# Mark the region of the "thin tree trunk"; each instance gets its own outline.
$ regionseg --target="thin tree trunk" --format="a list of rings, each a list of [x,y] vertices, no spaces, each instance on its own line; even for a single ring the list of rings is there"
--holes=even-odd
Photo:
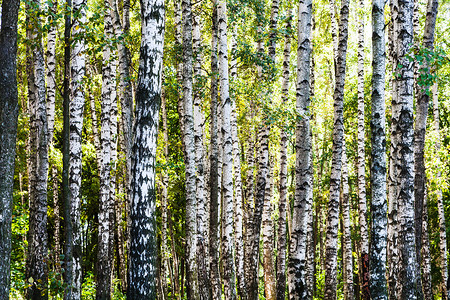
[[[130,241],[128,277],[127,299],[131,300],[138,299],[156,299],[156,283],[157,271],[156,260],[157,256],[156,239],[156,206],[155,183],[155,170],[159,112],[161,97],[165,14],[163,0],[141,0],[141,18],[142,30],[141,47],[137,89],[136,94],[136,110],[133,134],[132,159],[132,177],[131,184],[132,196],[130,212],[131,223],[130,228]]]
[[[161,263],[160,270],[161,268],[160,278],[163,290],[163,298],[168,300],[168,284],[167,279],[169,271],[169,261],[170,255],[168,243],[168,238],[167,234],[168,230],[167,226],[168,220],[168,195],[169,175],[166,167],[161,170],[161,214]],[[163,151],[165,164],[168,164],[169,156],[169,142],[168,138],[167,115],[166,100],[164,86],[162,87],[161,108],[163,139]],[[174,283],[172,278],[171,284],[173,287]]]
[[[219,249],[219,193],[218,154],[219,156],[218,135],[218,58],[217,54],[218,38],[217,1],[213,0],[212,27],[211,54],[211,96],[210,113],[211,119],[210,124],[211,128],[210,157],[210,206],[209,247],[211,249]],[[213,299],[221,299],[221,294],[222,290],[219,272],[219,251],[211,251],[209,253],[209,266],[211,285],[211,295]]]
[[[0,299],[9,299],[10,281],[11,234],[12,209],[16,144],[18,113],[17,70],[16,64],[17,50],[17,30],[18,14],[20,1],[16,0],[2,0],[2,9],[0,33],[0,68],[0,132],[3,132],[0,136],[0,225]]]
[[[233,258],[234,236],[233,238],[234,224],[233,211],[234,207],[233,202],[233,179],[232,172],[233,164],[231,119],[232,109],[232,105],[229,93],[227,30],[227,3],[223,0],[218,0],[218,6],[217,10],[218,18],[218,46],[220,93],[220,97],[222,108],[222,124],[221,129],[222,133],[223,161],[223,183],[222,187],[223,199],[223,224],[222,226],[224,231],[222,237],[222,258],[224,271],[223,279],[225,300],[231,300],[236,299],[235,278],[235,267]]]
[[[296,105],[297,112],[301,118],[298,118],[296,126],[296,166],[295,170],[296,182],[292,222],[292,233],[290,237],[289,252],[288,281],[289,279],[289,299],[312,299],[311,290],[307,285],[307,251],[310,250],[307,246],[307,237],[311,229],[309,221],[312,210],[313,174],[311,157],[312,147],[309,107],[310,103],[310,79],[311,67],[310,63],[312,50],[311,40],[312,16],[312,0],[299,1],[298,16],[298,22],[297,77],[296,96],[297,100]]]
[[[422,255],[421,262],[421,266],[422,280],[422,284],[423,300],[433,300],[433,295],[431,283],[431,265],[430,248],[428,228],[428,201],[427,190],[425,190],[423,205],[422,230],[422,242],[421,257]]]
[[[114,237],[113,235],[111,215],[114,205],[113,199],[111,196],[111,191],[114,187],[111,171],[113,150],[113,139],[112,125],[114,117],[112,113],[112,105],[115,100],[115,67],[113,63],[113,54],[108,44],[103,50],[102,86],[101,117],[101,132],[100,136],[101,144],[101,165],[99,166],[100,174],[100,195],[98,221],[99,222],[98,235],[97,274],[97,281],[96,298],[102,300],[111,298],[111,277],[113,256],[110,245]],[[113,37],[112,17],[111,19],[112,12],[111,8],[105,11],[104,20],[104,31],[106,40],[109,41]],[[105,5],[109,6],[107,0]],[[115,121],[117,123],[117,115]]]
[[[348,32],[349,0],[343,0],[341,6],[338,46],[335,58],[335,79],[334,102],[334,117],[333,140],[332,161],[330,183],[330,198],[328,208],[326,239],[326,256],[325,295],[326,299],[335,299],[336,295],[337,279],[337,241],[339,208],[339,200],[342,160],[342,147],[344,136],[343,111],[344,90],[345,80],[346,59]]]
[[[277,244],[277,260],[276,262],[277,300],[285,300],[286,296],[286,252],[287,238],[286,225],[287,192],[287,174],[288,170],[287,155],[287,133],[283,128],[281,133],[280,156],[280,180],[279,191],[280,195],[278,207],[279,215],[278,221]],[[292,10],[290,9],[287,14],[283,64],[282,99],[283,103],[287,103],[289,95],[289,74],[291,43],[290,35],[292,18]]]
[[[184,133],[183,137],[185,149],[186,207],[186,241],[187,291],[188,299],[199,299],[198,272],[198,268],[196,259],[197,247],[197,210],[196,187],[195,160],[195,145],[193,111],[193,57],[192,34],[192,7],[191,0],[182,0],[183,20],[182,19],[183,28],[183,111]]]
[[[370,300],[369,279],[369,245],[368,228],[366,218],[367,210],[365,182],[365,124],[364,85],[364,62],[365,58],[364,51],[364,15],[362,12],[364,9],[364,0],[359,0],[358,29],[358,85],[357,89],[358,97],[358,122],[357,145],[357,166],[358,188],[359,212],[360,237],[361,247],[361,263],[362,267],[361,272],[362,283],[361,281],[362,299],[366,300]]]
[[[440,248],[439,263],[441,273],[442,281],[440,285],[440,292],[442,299],[448,299],[447,290],[447,281],[448,277],[447,262],[447,241],[445,219],[444,205],[443,201],[442,190],[438,188],[437,195],[437,201],[439,221],[439,234],[440,238],[439,247]],[[436,135],[439,142],[436,143],[436,153],[438,161],[437,164],[439,167],[440,163],[440,151],[441,145],[440,140],[441,136],[440,132],[439,115],[438,83],[433,84],[433,104],[434,130],[436,131]],[[437,175],[437,178],[441,178],[441,173],[440,168]]]
[[[414,168],[415,176],[414,180],[415,212],[415,231],[416,251],[418,267],[417,281],[421,284],[416,287],[421,288],[419,296],[426,298],[432,293],[430,284],[431,280],[430,273],[424,271],[429,270],[430,266],[426,266],[427,261],[423,261],[422,253],[427,254],[427,249],[429,249],[429,245],[423,245],[421,241],[428,242],[427,233],[422,231],[424,224],[423,218],[427,217],[426,208],[424,204],[426,191],[426,177],[424,155],[425,140],[430,94],[428,83],[423,82],[423,73],[430,73],[429,65],[425,59],[422,65],[416,67],[418,74],[416,81],[416,114],[414,130]],[[428,0],[427,14],[425,24],[423,42],[423,46],[431,51],[434,51],[434,34],[438,9],[438,0]],[[424,266],[422,272],[420,272],[420,266]]]
[[[267,177],[266,189],[265,196],[264,206],[262,218],[262,228],[263,250],[263,258],[264,280],[264,285],[265,299],[270,300],[276,300],[276,281],[274,266],[273,255],[274,249],[273,244],[274,238],[274,224],[272,218],[272,205],[271,201],[272,197],[273,175],[273,171],[271,165],[269,165],[269,171]]]
[[[244,256],[244,241],[243,232],[244,228],[243,226],[244,222],[243,217],[244,210],[243,209],[243,194],[242,183],[241,168],[240,153],[238,132],[237,117],[238,116],[236,98],[233,94],[232,101],[232,108],[231,121],[233,145],[233,174],[235,190],[234,210],[235,222],[235,259],[238,296],[244,294],[246,285],[245,281]],[[230,73],[232,81],[237,82],[237,63],[236,56],[232,57]],[[237,49],[236,34],[237,36],[237,26],[235,25],[233,29],[232,40],[232,48],[231,53],[234,53]]]
[[[46,91],[47,101],[47,110],[48,132],[48,145],[51,145],[53,142],[54,136],[55,110],[56,88],[56,75],[55,71],[56,65],[56,50],[57,28],[56,20],[51,17],[50,24],[50,28],[47,37],[46,65],[47,69],[46,76],[46,83],[47,87]],[[50,1],[49,10],[52,14],[56,14],[57,10],[58,0]]]
[[[62,181],[63,203],[64,237],[64,270],[63,277],[64,281],[67,285],[64,291],[64,300],[69,300],[74,298],[73,287],[78,288],[79,286],[74,286],[73,275],[73,229],[71,213],[71,206],[69,180],[69,152],[70,144],[69,140],[70,132],[69,116],[70,94],[70,71],[71,57],[71,29],[72,17],[71,19],[72,4],[72,0],[67,0],[65,7],[64,52],[64,57],[63,108],[63,164]],[[78,293],[74,296],[80,296]]]
[[[387,300],[386,273],[387,215],[386,180],[386,161],[385,112],[385,73],[386,69],[385,64],[385,23],[384,10],[385,2],[382,0],[374,0],[372,4],[372,38],[373,58],[372,62],[373,70],[372,78],[371,131],[371,211],[372,215],[371,234],[370,269],[370,291],[372,299],[377,300]]]
[[[389,191],[390,201],[396,201],[398,206],[398,246],[399,253],[397,285],[397,298],[415,300],[417,293],[416,280],[416,259],[414,217],[414,155],[413,142],[414,138],[413,121],[413,98],[414,74],[412,66],[407,58],[413,41],[413,1],[393,2],[394,39],[394,63],[396,75],[394,79],[392,106],[391,147],[391,169],[390,176],[392,186]],[[395,210],[389,212],[395,215]]]
[[[343,263],[344,267],[343,271],[344,291],[344,299],[349,300],[354,299],[353,278],[353,255],[352,246],[350,216],[350,207],[349,202],[350,198],[349,191],[349,182],[348,165],[346,152],[345,141],[344,142],[342,157],[342,209],[343,229],[342,227],[343,235],[343,243],[342,247],[343,253]]]
[[[193,15],[193,50],[194,58],[193,77],[194,75],[193,84],[194,88],[193,93],[193,113],[194,131],[195,153],[196,181],[196,195],[197,209],[196,213],[197,231],[197,251],[196,256],[198,272],[198,286],[200,299],[210,299],[209,279],[206,264],[206,256],[208,252],[208,235],[206,223],[207,216],[206,213],[206,197],[204,173],[203,131],[203,127],[204,119],[201,105],[202,99],[202,69],[202,49],[200,15],[198,12]]]

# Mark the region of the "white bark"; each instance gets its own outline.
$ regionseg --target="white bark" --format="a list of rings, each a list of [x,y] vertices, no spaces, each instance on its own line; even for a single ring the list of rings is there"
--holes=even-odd
[[[310,80],[311,66],[310,66],[312,47],[311,43],[312,11],[312,1],[309,0],[299,1],[298,14],[298,32],[297,67],[296,106],[297,114],[301,117],[297,119],[296,130],[296,182],[292,221],[292,233],[290,237],[289,248],[289,262],[288,271],[289,299],[312,299],[311,290],[307,284],[307,251],[310,250],[307,246],[307,237],[310,230],[310,222],[312,211],[312,203],[313,179],[311,155],[312,148],[312,144],[310,128],[310,115],[309,111],[310,99]]]

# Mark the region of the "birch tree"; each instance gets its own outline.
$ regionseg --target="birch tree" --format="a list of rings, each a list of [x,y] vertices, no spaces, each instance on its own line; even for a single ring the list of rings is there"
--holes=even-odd
[[[277,264],[276,268],[277,294],[277,300],[285,300],[286,294],[286,256],[287,236],[286,223],[287,199],[287,174],[288,170],[287,165],[287,134],[283,127],[281,132],[280,155],[280,183],[279,188],[280,197],[278,207],[279,214],[277,238]],[[282,99],[283,103],[287,103],[289,95],[289,70],[291,46],[290,32],[291,32],[292,11],[290,8],[287,13],[285,41],[283,56],[283,64]]]
[[[236,299],[235,278],[235,267],[233,257],[234,237],[233,239],[234,224],[233,211],[234,207],[233,202],[233,186],[232,169],[233,165],[232,144],[232,134],[231,121],[232,105],[229,93],[229,71],[228,67],[227,26],[227,3],[223,0],[219,0],[217,9],[218,21],[218,51],[219,69],[220,91],[220,97],[222,108],[222,126],[221,130],[222,134],[223,160],[223,175],[222,182],[223,204],[222,211],[223,216],[222,255],[224,270],[223,279],[225,300],[231,300]]]
[[[404,299],[416,299],[416,263],[414,217],[414,156],[413,141],[414,137],[413,124],[413,85],[414,81],[413,66],[407,57],[413,41],[413,1],[393,1],[394,43],[394,69],[395,75],[393,85],[391,140],[391,171],[390,177],[392,186],[389,191],[390,201],[396,201],[398,206],[399,260],[398,278],[396,282],[397,297]]]
[[[156,219],[155,170],[159,112],[161,99],[164,35],[164,24],[165,20],[164,1],[160,0],[141,0],[141,47],[136,95],[136,101],[135,120],[133,134],[131,184],[132,195],[130,217],[131,221],[130,230],[130,248],[128,256],[129,262],[128,276],[127,299],[156,299],[156,282],[157,270],[156,259],[157,255],[156,240]]]
[[[365,127],[364,84],[364,62],[365,58],[364,51],[364,1],[359,1],[358,26],[358,85],[357,89],[358,99],[358,121],[357,144],[357,165],[358,187],[359,213],[360,236],[361,246],[361,278],[362,298],[365,300],[370,300],[369,281],[369,238],[366,217],[367,211],[365,181]]]
[[[27,53],[28,93],[30,121],[30,127],[29,144],[30,148],[29,169],[29,201],[30,205],[29,209],[28,252],[26,264],[26,277],[31,284],[26,293],[27,297],[35,299],[48,299],[48,293],[47,287],[48,279],[48,246],[47,223],[47,195],[48,161],[48,131],[46,101],[45,70],[42,40],[42,34],[37,31],[40,24],[39,10],[41,6],[40,1],[35,1],[27,5],[28,13],[28,21],[35,26],[28,26],[27,37],[30,42]]]
[[[325,298],[332,299],[336,298],[337,272],[337,236],[339,208],[339,197],[341,180],[342,154],[342,146],[344,135],[343,108],[347,46],[348,32],[348,26],[349,4],[348,0],[344,0],[341,4],[339,28],[339,35],[337,49],[335,56],[335,74],[334,103],[333,149],[332,150],[332,159],[330,183],[330,197],[328,205],[327,225],[326,234],[326,261],[327,259],[325,278]]]
[[[112,225],[111,214],[113,210],[113,199],[111,196],[111,188],[114,188],[113,179],[111,175],[111,167],[113,164],[113,128],[114,116],[112,112],[113,103],[115,100],[115,73],[116,69],[113,63],[113,52],[110,46],[106,45],[103,50],[102,87],[101,128],[100,141],[101,139],[100,178],[99,224],[98,232],[97,277],[98,282],[95,296],[99,299],[109,299],[111,290],[111,277],[113,256],[111,252],[112,249],[111,244],[114,238],[111,226]],[[104,17],[104,31],[107,42],[112,38],[113,34],[112,13],[112,8],[106,10]],[[109,1],[104,1],[107,6]]]
[[[442,190],[438,188],[437,195],[437,201],[439,221],[439,235],[440,239],[439,244],[440,253],[439,254],[439,263],[442,280],[440,287],[440,291],[442,299],[448,299],[447,290],[447,280],[448,276],[447,263],[447,238],[446,233],[444,207],[442,194]],[[434,129],[438,138],[440,138],[439,110],[438,87],[437,82],[433,86],[433,121]],[[439,153],[441,147],[441,143],[439,141],[436,145],[436,153]],[[439,171],[437,175],[439,179],[441,176],[441,171]],[[438,165],[440,165],[440,157],[438,154]]]
[[[307,284],[307,241],[308,230],[312,230],[309,226],[310,213],[312,215],[312,189],[313,180],[311,155],[312,145],[310,130],[310,117],[309,113],[310,97],[311,54],[312,50],[311,39],[312,15],[312,0],[299,1],[298,14],[298,32],[296,98],[296,108],[298,116],[296,127],[296,166],[295,170],[296,181],[294,202],[292,220],[292,232],[290,236],[289,247],[288,283],[289,287],[289,299],[313,299]]]
[[[372,147],[371,154],[372,159],[371,166],[371,211],[372,215],[371,234],[372,244],[370,254],[370,291],[372,299],[387,300],[386,273],[387,215],[386,174],[386,165],[385,108],[385,99],[384,95],[385,91],[385,31],[384,10],[385,2],[381,0],[374,0],[372,4],[372,45],[373,57],[372,62],[373,72],[372,76],[371,123],[371,143]]]
[[[424,260],[427,258],[422,256],[422,254],[429,255],[429,244],[423,244],[421,241],[428,242],[428,233],[422,230],[427,228],[427,221],[423,220],[427,218],[426,193],[426,179],[424,155],[425,137],[427,124],[429,101],[430,103],[430,84],[424,81],[424,79],[430,71],[430,66],[426,59],[425,59],[418,68],[418,76],[416,80],[416,114],[414,130],[414,168],[415,176],[414,180],[415,212],[416,226],[415,230],[416,244],[416,253],[420,271],[420,265],[424,265],[421,274],[422,289],[424,298],[430,298],[431,288],[429,284],[431,280],[429,267]],[[438,0],[430,0],[428,3],[423,40],[423,47],[431,51],[434,51],[434,36],[438,7]]]
[[[16,65],[17,49],[17,32],[18,14],[20,1],[14,0],[3,0],[1,8],[0,25],[0,62],[0,170],[0,298],[5,299],[9,299],[10,283],[11,236],[13,190],[14,175],[18,114],[17,69]]]
[[[210,126],[211,135],[210,150],[210,190],[210,204],[209,249],[219,249],[219,202],[219,192],[218,157],[219,153],[218,136],[218,57],[217,53],[218,43],[218,29],[217,6],[216,0],[213,1],[212,24],[211,55],[211,94],[210,113],[211,117]],[[215,299],[220,299],[222,291],[219,269],[219,251],[209,251],[209,266],[211,285],[211,296]]]

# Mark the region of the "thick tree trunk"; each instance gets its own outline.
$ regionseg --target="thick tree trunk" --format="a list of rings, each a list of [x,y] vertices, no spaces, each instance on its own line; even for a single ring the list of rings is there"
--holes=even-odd
[[[117,116],[115,122],[112,111],[113,102],[115,102],[115,73],[116,69],[114,65],[113,53],[108,45],[103,50],[102,86],[101,117],[101,129],[100,140],[101,144],[100,175],[100,194],[98,222],[99,220],[98,237],[97,270],[97,281],[96,298],[102,300],[111,298],[111,279],[113,255],[110,245],[114,237],[112,227],[111,213],[114,207],[114,200],[111,196],[111,189],[114,189],[114,182],[111,171],[114,143],[112,140],[114,136],[112,123],[117,122]],[[111,39],[113,35],[112,18],[112,9],[106,9],[104,19],[104,33],[107,40]],[[108,5],[108,0],[105,4]]]
[[[222,125],[221,129],[222,133],[223,161],[223,172],[222,185],[223,203],[222,218],[223,222],[222,247],[222,256],[224,272],[223,279],[225,300],[231,300],[236,299],[235,278],[235,267],[233,257],[234,237],[233,233],[234,229],[233,211],[234,207],[233,202],[233,180],[232,171],[233,165],[231,115],[232,113],[232,105],[229,93],[228,60],[227,33],[227,3],[223,0],[218,0],[218,31],[219,35],[218,42],[219,74],[220,86],[220,97],[222,108]]]
[[[37,14],[40,9],[40,1],[35,1],[27,5],[28,13],[28,22],[34,26],[27,28],[27,38],[32,43],[27,50],[28,95],[29,103],[30,127],[29,143],[30,147],[29,184],[29,228],[27,237],[28,243],[28,249],[26,263],[26,278],[32,284],[27,289],[26,294],[29,299],[48,299],[48,293],[47,287],[48,279],[48,246],[47,223],[47,189],[48,167],[48,131],[46,101],[45,72],[42,39],[41,33],[37,32],[37,28],[40,24],[40,19]]]
[[[337,237],[338,229],[339,201],[342,161],[342,147],[344,136],[343,111],[344,90],[345,80],[346,58],[347,47],[348,29],[349,1],[344,0],[341,5],[341,9],[339,27],[339,35],[337,52],[335,56],[335,78],[334,101],[334,117],[333,140],[332,161],[330,183],[330,198],[328,206],[326,237],[326,256],[325,295],[326,299],[333,299],[336,297],[337,273]]]
[[[263,212],[262,219],[263,258],[264,280],[264,289],[265,299],[270,300],[276,300],[276,279],[275,274],[273,257],[274,249],[273,245],[274,237],[274,224],[272,218],[272,205],[271,201],[272,197],[273,179],[273,172],[272,167],[273,166],[269,165],[269,171],[267,175],[267,179]]]
[[[299,1],[298,14],[298,45],[297,53],[298,57],[297,64],[296,108],[297,112],[301,118],[298,118],[296,126],[296,166],[295,170],[296,182],[292,221],[292,233],[290,237],[288,274],[289,296],[290,299],[313,299],[307,284],[307,240],[308,231],[313,229],[309,227],[309,219],[312,212],[312,200],[313,179],[311,155],[312,145],[310,130],[310,116],[309,112],[310,98],[310,62],[312,49],[311,42],[312,12],[312,0]]]
[[[211,138],[210,147],[210,170],[209,183],[210,201],[209,249],[220,249],[219,242],[219,192],[218,157],[219,153],[218,136],[218,59],[217,51],[218,45],[218,34],[217,3],[213,0],[212,27],[211,54],[211,95],[210,114],[211,118],[210,125],[211,126],[210,133]],[[221,294],[222,290],[219,272],[219,251],[209,251],[209,266],[211,286],[211,295],[213,299],[221,299]]]
[[[392,111],[391,142],[391,166],[390,179],[392,180],[389,192],[390,201],[397,203],[399,258],[398,262],[397,292],[397,298],[406,299],[416,299],[417,290],[416,283],[416,261],[414,214],[414,155],[413,142],[414,138],[413,123],[413,95],[414,77],[412,65],[407,58],[413,41],[413,1],[394,1],[393,5],[394,39],[394,63],[396,75],[394,79],[393,88]],[[395,211],[390,211],[390,214],[395,214]]]
[[[279,215],[278,221],[277,242],[277,258],[276,262],[277,300],[285,300],[286,296],[286,255],[287,235],[286,226],[287,196],[287,174],[288,170],[287,153],[287,134],[283,128],[281,133],[280,156],[280,175],[279,193],[280,195],[278,207]],[[289,95],[289,74],[291,43],[290,35],[292,18],[292,12],[290,9],[287,14],[285,40],[283,62],[283,70],[282,74],[283,78],[282,85],[282,99],[283,103],[287,103]]]
[[[364,51],[364,15],[362,12],[364,9],[364,0],[359,0],[358,29],[358,85],[357,89],[358,97],[358,122],[357,145],[357,167],[358,189],[359,211],[360,238],[361,246],[361,279],[362,299],[366,300],[370,300],[369,279],[369,243],[368,228],[366,218],[367,210],[365,180],[365,126],[364,83],[364,62],[365,58]]]
[[[81,161],[82,157],[81,144],[83,122],[84,98],[84,91],[83,78],[85,74],[85,57],[84,53],[85,47],[83,39],[77,39],[72,48],[74,54],[71,63],[71,97],[69,107],[69,124],[70,128],[69,133],[69,161],[68,165],[69,187],[69,195],[65,209],[65,217],[70,224],[67,234],[66,241],[72,252],[65,255],[66,263],[66,272],[70,272],[65,293],[65,299],[77,299],[81,298],[81,257],[82,253],[81,244],[81,222],[80,218],[81,210],[81,197],[80,193],[81,185],[81,172],[82,168]],[[72,28],[72,35],[76,38],[83,34],[83,27],[79,25],[86,23],[86,14],[83,0],[75,0],[73,3],[73,10],[78,11],[77,16],[73,21]]]
[[[157,272],[156,259],[157,255],[156,238],[157,231],[156,222],[155,170],[159,112],[161,94],[164,36],[164,2],[160,0],[141,0],[141,18],[142,30],[141,47],[137,89],[136,94],[136,110],[133,134],[132,159],[132,178],[131,182],[132,198],[130,212],[131,223],[130,234],[130,250],[128,256],[129,261],[127,299],[156,299],[156,280]]]
[[[15,158],[18,112],[17,73],[16,67],[17,45],[17,28],[19,5],[20,1],[16,0],[3,0],[1,9],[0,46],[0,82],[0,177],[0,299],[9,299],[10,281],[11,234],[12,208]]]
[[[385,32],[384,9],[385,2],[382,0],[374,0],[372,4],[372,37],[373,57],[372,64],[373,68],[372,83],[371,143],[372,147],[371,154],[371,212],[372,214],[370,264],[370,291],[372,299],[377,300],[387,300],[386,273],[387,213],[386,182],[386,161],[385,112],[385,99],[384,95],[385,91]]]
[[[201,105],[202,99],[202,85],[201,81],[202,71],[202,48],[201,33],[200,14],[196,12],[193,16],[193,52],[195,60],[194,62],[193,73],[194,78],[193,83],[194,88],[193,93],[194,98],[193,101],[194,140],[195,144],[196,189],[197,214],[197,251],[196,256],[198,272],[199,290],[200,299],[210,299],[209,279],[206,264],[206,259],[208,251],[208,241],[206,205],[206,197],[204,173],[203,131],[203,127],[204,119]]]

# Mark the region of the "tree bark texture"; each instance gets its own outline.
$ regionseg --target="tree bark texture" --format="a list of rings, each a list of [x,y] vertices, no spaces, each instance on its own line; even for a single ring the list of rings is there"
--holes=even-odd
[[[157,252],[156,237],[157,233],[156,222],[155,168],[158,128],[159,111],[161,99],[162,70],[163,64],[164,28],[165,14],[163,0],[141,0],[141,7],[141,50],[140,54],[138,80],[136,92],[136,100],[135,123],[133,133],[132,162],[132,175],[131,188],[132,192],[130,212],[131,225],[130,230],[130,250],[128,256],[129,261],[127,299],[156,299],[156,285],[157,269],[156,262]]]
[[[364,13],[364,1],[360,0],[358,10],[359,10],[358,17],[358,81],[357,85],[358,103],[357,156],[358,197],[359,203],[359,220],[360,230],[361,252],[361,279],[362,299],[366,300],[370,300],[369,279],[369,239],[367,222],[366,218],[367,210],[365,180],[365,125],[364,84]]]
[[[429,254],[429,245],[423,245],[422,241],[428,242],[427,233],[422,231],[424,224],[423,218],[427,217],[425,204],[426,200],[426,175],[424,153],[425,141],[430,95],[430,87],[427,82],[423,82],[425,76],[432,72],[429,64],[425,58],[420,65],[416,61],[417,67],[416,66],[417,73],[415,85],[416,89],[416,113],[414,131],[414,168],[415,176],[414,180],[415,212],[415,236],[417,263],[419,267],[418,282],[421,282],[422,293],[424,298],[429,297],[431,287],[429,284],[431,277],[425,277],[430,266],[423,265],[427,262],[423,260],[422,254]],[[428,3],[423,40],[423,47],[431,51],[434,51],[434,34],[438,9],[438,0],[430,0]],[[420,273],[420,266],[424,267]]]
[[[277,243],[276,277],[277,287],[277,300],[285,300],[286,296],[286,257],[287,235],[287,231],[286,214],[288,202],[287,201],[287,174],[288,170],[287,153],[287,134],[283,128],[281,133],[280,156],[280,169],[279,178],[280,176],[279,191],[280,196],[278,206],[279,216],[278,220]],[[282,85],[282,102],[287,104],[289,95],[289,68],[290,62],[291,40],[290,36],[292,17],[292,9],[287,12],[285,42],[283,56],[283,69],[282,74],[283,78]]]
[[[386,69],[385,64],[385,31],[384,10],[385,2],[382,0],[374,0],[372,4],[372,38],[373,58],[372,62],[373,72],[372,79],[371,120],[371,143],[372,147],[371,152],[371,208],[372,218],[371,229],[370,274],[370,291],[372,299],[377,300],[387,300],[386,270],[387,220],[386,169],[386,140],[385,129],[386,125],[385,116],[385,73]]]
[[[16,143],[18,112],[17,71],[16,65],[17,49],[17,28],[19,5],[20,1],[16,0],[2,0],[2,9],[0,33],[0,69],[0,182],[0,299],[9,299],[10,281],[11,234],[12,207]]]
[[[274,223],[272,219],[272,204],[273,172],[271,164],[269,164],[269,170],[267,178],[265,197],[262,219],[263,258],[264,280],[264,289],[265,299],[270,300],[276,300],[276,279],[275,274],[273,257],[274,249],[273,245],[274,237]]]
[[[100,139],[101,145],[100,172],[100,194],[98,219],[99,223],[98,234],[97,275],[97,283],[96,295],[97,299],[109,299],[111,296],[111,277],[113,256],[111,244],[114,238],[112,227],[111,213],[113,212],[114,204],[114,200],[111,196],[111,188],[114,188],[114,182],[111,167],[113,164],[113,152],[114,144],[113,139],[114,135],[113,130],[113,126],[114,118],[112,106],[115,101],[115,77],[114,54],[109,45],[106,45],[103,50],[102,87],[101,116],[101,130]],[[104,21],[104,32],[107,42],[113,37],[112,8],[105,10]],[[104,2],[108,7],[108,1]],[[117,115],[115,121],[117,123]]]
[[[27,297],[31,299],[48,299],[48,293],[47,287],[48,279],[48,246],[47,223],[47,189],[48,167],[48,132],[46,98],[45,73],[45,68],[42,41],[42,35],[34,28],[38,28],[40,21],[38,14],[40,10],[40,1],[35,1],[27,5],[28,15],[28,22],[35,25],[32,27],[27,27],[27,37],[31,44],[27,50],[28,91],[30,122],[29,147],[30,145],[29,172],[29,230],[27,235],[28,245],[28,249],[26,263],[26,277],[30,285],[26,292]]]
[[[334,121],[333,138],[332,159],[330,183],[330,199],[328,205],[327,225],[326,234],[326,254],[325,295],[326,299],[333,299],[336,297],[337,273],[337,242],[339,207],[339,196],[340,192],[343,142],[344,137],[343,108],[346,61],[348,30],[349,0],[344,0],[341,4],[338,45],[337,52],[335,55],[335,78],[334,101]]]
[[[222,135],[223,159],[223,165],[222,192],[223,196],[222,225],[223,229],[222,240],[223,277],[224,290],[225,300],[231,300],[236,299],[235,278],[235,268],[233,256],[234,238],[234,228],[233,181],[232,170],[233,166],[232,139],[231,117],[232,111],[232,105],[229,93],[228,51],[227,42],[227,3],[223,0],[218,0],[218,49],[219,69],[220,91],[220,97],[222,108],[222,125],[221,129]]]
[[[342,155],[342,210],[343,228],[342,227],[343,234],[343,243],[342,247],[343,255],[343,263],[344,267],[343,270],[344,292],[344,299],[353,300],[355,296],[353,286],[353,261],[352,240],[351,235],[350,212],[350,206],[349,202],[350,198],[349,191],[349,182],[348,165],[346,152],[345,141],[344,143]]]
[[[310,62],[312,50],[311,39],[312,17],[312,0],[299,1],[298,14],[298,33],[297,64],[296,109],[299,116],[296,126],[296,166],[295,171],[296,181],[292,220],[292,231],[289,243],[289,258],[288,273],[289,299],[312,299],[312,295],[308,293],[307,278],[307,251],[310,250],[307,246],[307,239],[308,231],[313,229],[309,227],[309,219],[312,212],[312,202],[313,180],[311,155],[312,147],[312,142],[310,132],[310,116],[309,112],[310,98],[310,73],[311,71]]]
[[[219,192],[218,157],[219,153],[218,136],[218,58],[217,51],[218,45],[217,2],[213,0],[212,27],[211,54],[211,99],[210,110],[211,119],[210,124],[211,128],[210,157],[210,174],[209,178],[210,190],[210,203],[209,249],[220,249],[219,242]],[[222,292],[219,269],[219,251],[209,251],[209,266],[211,286],[211,296],[215,299],[221,299]]]
[[[184,125],[184,133],[183,137],[185,149],[186,207],[186,252],[187,274],[187,294],[189,299],[199,299],[198,272],[196,257],[197,249],[197,209],[196,186],[195,155],[195,142],[194,131],[193,108],[193,56],[192,33],[192,7],[191,0],[182,0],[182,8],[183,20],[182,19],[183,34],[183,112],[182,116]]]
[[[393,4],[394,40],[394,61],[395,75],[393,85],[391,143],[391,166],[390,179],[392,180],[389,192],[390,202],[396,202],[397,206],[398,228],[398,276],[396,282],[397,297],[403,299],[416,299],[417,295],[416,278],[416,260],[414,216],[414,155],[413,142],[414,138],[413,119],[413,94],[414,78],[413,65],[407,57],[413,42],[413,1],[395,0]],[[389,212],[395,214],[394,210]]]

